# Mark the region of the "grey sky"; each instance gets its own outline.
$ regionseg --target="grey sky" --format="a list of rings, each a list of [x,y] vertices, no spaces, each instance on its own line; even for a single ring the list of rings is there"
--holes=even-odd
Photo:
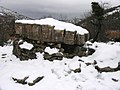
[[[3,6],[13,10],[21,13],[28,16],[35,18],[39,18],[43,16],[46,16],[51,15],[57,17],[55,16],[59,17],[61,16],[74,17],[80,17],[86,12],[90,10],[91,8],[90,6],[92,1],[105,2],[107,2],[114,6],[115,5],[116,5],[120,4],[120,0],[1,0],[0,2],[0,6]]]

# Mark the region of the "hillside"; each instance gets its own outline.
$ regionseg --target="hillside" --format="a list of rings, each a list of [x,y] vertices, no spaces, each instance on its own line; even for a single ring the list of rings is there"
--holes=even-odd
[[[106,35],[106,39],[109,41],[110,40],[119,41],[120,39],[120,24],[119,26],[120,20],[120,5],[114,7],[112,7],[108,9],[104,10],[104,18],[102,22],[102,30],[104,30]],[[81,26],[82,26],[82,27],[87,29],[90,33],[91,38],[94,38],[96,32],[96,28],[94,24],[92,23],[94,20],[94,16],[90,15],[92,16],[89,16],[77,23],[75,24]],[[111,30],[113,33],[114,34],[111,34]]]

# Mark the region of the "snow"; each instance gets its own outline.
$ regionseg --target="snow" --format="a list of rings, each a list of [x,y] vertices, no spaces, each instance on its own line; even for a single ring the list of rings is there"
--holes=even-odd
[[[92,60],[93,59],[98,61],[99,65],[99,66],[103,67],[107,65],[108,65],[112,67],[116,67],[118,63],[116,63],[120,61],[120,57],[118,57],[120,54],[120,44],[114,43],[116,44],[111,45],[111,43],[105,44],[106,43],[101,43],[97,44],[99,43],[94,43],[94,47],[98,46],[97,47],[96,49],[98,50],[91,56],[90,55],[90,60]],[[105,61],[104,62],[104,63],[101,62]]]
[[[113,12],[108,12],[107,15],[111,15],[115,13],[120,11],[120,7],[118,7],[118,8],[112,11]]]
[[[0,46],[0,90],[120,90],[120,71],[112,72],[107,72],[99,73],[94,67],[94,65],[89,65],[88,67],[85,63],[91,62],[92,63],[93,63],[95,59],[97,61],[97,65],[101,67],[106,67],[108,66],[113,67],[117,67],[118,62],[120,62],[120,43],[108,42],[110,43],[100,43],[96,42],[89,46],[89,48],[95,48],[96,50],[94,54],[90,56],[86,57],[79,57],[77,56],[72,59],[63,58],[63,60],[62,61],[54,60],[53,62],[47,61],[49,60],[44,60],[43,55],[43,53],[36,53],[37,57],[37,59],[25,61],[20,61],[19,58],[18,58],[12,54],[13,46],[7,46],[7,45],[3,47]],[[25,81],[29,82],[33,82],[36,78],[40,76],[44,76],[44,78],[33,86],[29,86],[28,84],[24,85],[17,83],[14,82],[16,81],[13,81],[12,77],[20,79],[22,79],[27,76],[29,76],[29,78]],[[72,70],[80,67],[81,68],[81,72],[79,73],[74,73]],[[58,51],[55,48],[51,50],[50,48],[46,47],[46,51],[49,52]],[[117,82],[113,81],[112,78],[118,80]],[[24,44],[23,48],[26,47],[27,44],[24,43],[23,46]],[[79,61],[80,58],[83,61]]]
[[[14,22],[19,23],[23,23],[27,24],[25,23],[30,24],[34,24],[47,25],[55,26],[56,31],[57,30],[60,30],[73,31],[71,32],[78,31],[76,32],[82,35],[86,34],[89,32],[87,30],[79,26],[77,26],[73,24],[64,22],[51,18],[44,18],[46,19],[36,20],[17,20]]]
[[[33,45],[29,43],[25,42],[22,42],[24,43],[20,45],[20,48],[22,48],[30,50],[33,48]]]
[[[118,12],[118,10],[114,10],[114,11],[107,13],[107,15],[111,15],[116,12]]]
[[[56,48],[54,48],[47,47],[45,48],[45,52],[46,52],[50,54],[58,53],[60,51]]]
[[[5,15],[2,13],[0,13],[0,15]]]

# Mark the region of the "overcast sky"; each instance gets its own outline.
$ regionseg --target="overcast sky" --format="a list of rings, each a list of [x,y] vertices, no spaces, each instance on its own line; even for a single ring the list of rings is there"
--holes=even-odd
[[[84,13],[89,11],[90,9],[91,11],[91,2],[94,1],[103,2],[107,2],[111,4],[111,6],[112,6],[120,4],[120,0],[0,0],[0,6],[4,6],[5,7],[13,10],[25,15],[35,18],[39,18],[44,16],[48,16],[50,15],[54,17],[68,17],[66,18],[73,17],[81,17]]]

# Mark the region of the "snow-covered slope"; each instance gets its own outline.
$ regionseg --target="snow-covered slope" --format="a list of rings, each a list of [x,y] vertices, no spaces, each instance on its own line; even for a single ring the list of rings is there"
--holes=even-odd
[[[120,7],[116,8],[116,9],[112,11],[107,13],[107,15],[111,15],[117,12],[120,12]]]
[[[76,32],[83,35],[89,32],[85,29],[79,26],[77,26],[73,24],[64,22],[51,18],[44,18],[46,19],[36,20],[18,20],[14,21],[17,23],[21,23],[34,24],[47,25],[55,26],[55,29],[60,30],[64,30],[64,29],[68,31],[78,31]]]
[[[5,15],[2,13],[0,13],[0,15]]]
[[[88,66],[84,63],[93,63],[95,59],[96,60],[98,66],[103,67],[109,66],[112,67],[117,67],[118,62],[120,62],[120,43],[106,43],[108,44],[103,43],[99,43],[95,42],[92,46],[88,46],[96,49],[96,51],[93,55],[86,57],[77,57],[77,56],[72,59],[63,58],[63,60],[61,61],[56,60],[52,62],[48,61],[43,59],[43,53],[36,53],[37,55],[37,59],[25,61],[21,61],[12,54],[12,52],[13,46],[8,46],[0,47],[0,90],[120,90],[120,71],[112,72],[107,72],[99,73],[94,67],[94,65],[88,65]],[[44,76],[44,78],[33,86],[29,86],[28,84],[23,85],[18,83],[15,83],[15,81],[13,81],[12,77],[19,79],[26,77],[26,76],[30,76],[29,77],[26,81],[29,82],[33,82],[37,77]],[[79,73],[75,73],[71,70],[78,69],[76,68],[81,68],[81,72]],[[49,52],[49,48],[48,48],[45,50]]]

